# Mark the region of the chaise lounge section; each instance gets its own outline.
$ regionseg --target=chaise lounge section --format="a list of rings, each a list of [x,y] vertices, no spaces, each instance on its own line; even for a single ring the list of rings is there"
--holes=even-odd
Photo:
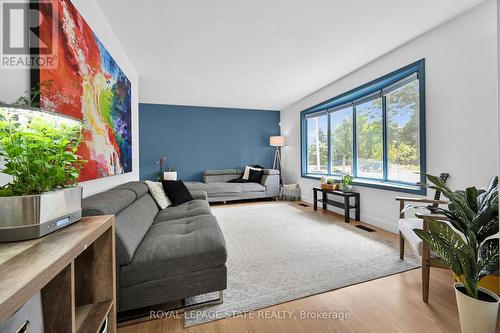
[[[280,193],[280,175],[278,170],[270,169],[264,169],[261,183],[245,182],[247,183],[230,183],[229,181],[240,178],[244,172],[239,169],[225,169],[221,170],[205,170],[203,178],[204,182],[187,182],[185,183],[190,191],[206,191],[209,202],[222,202],[238,200],[265,198],[277,198]]]
[[[145,182],[130,182],[104,192],[85,198],[82,203],[83,216],[115,214],[116,218],[117,300],[119,313],[184,299],[193,296],[227,289],[227,272],[226,268],[227,252],[224,238],[216,219],[212,214],[204,192],[200,191],[191,191],[194,200],[175,206],[170,206],[161,211],[147,189]]]

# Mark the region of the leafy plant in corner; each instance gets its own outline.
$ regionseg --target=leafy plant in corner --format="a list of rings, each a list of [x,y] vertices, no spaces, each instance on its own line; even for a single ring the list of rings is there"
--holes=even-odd
[[[449,199],[448,209],[440,208],[436,209],[434,213],[446,216],[453,228],[447,224],[427,216],[428,231],[414,229],[415,233],[435,252],[439,255],[446,265],[450,267],[463,284],[468,296],[478,299],[478,283],[485,276],[496,272],[499,268],[499,239],[490,237],[499,232],[498,201],[498,177],[494,177],[486,190],[479,190],[472,186],[463,191],[453,191],[445,185],[443,181],[438,177],[430,175],[426,175],[429,181],[433,184],[428,187],[441,191],[443,195]]]
[[[4,163],[0,171],[13,177],[10,183],[0,188],[0,196],[4,196],[38,194],[63,188],[76,183],[81,169],[86,161],[76,154],[82,139],[82,124],[70,125],[53,121],[41,116],[36,116],[30,119],[26,125],[21,125],[18,116],[10,114],[0,109],[0,156]]]

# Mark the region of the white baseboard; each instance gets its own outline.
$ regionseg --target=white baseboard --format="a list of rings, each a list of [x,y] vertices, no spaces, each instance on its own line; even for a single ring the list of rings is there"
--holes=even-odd
[[[360,214],[361,221],[374,226],[393,233],[398,233],[397,220],[393,223],[373,217],[367,214]],[[336,207],[328,206],[328,210],[338,213],[343,215],[343,210]],[[302,200],[303,201],[313,205],[313,200],[309,197],[303,197]]]

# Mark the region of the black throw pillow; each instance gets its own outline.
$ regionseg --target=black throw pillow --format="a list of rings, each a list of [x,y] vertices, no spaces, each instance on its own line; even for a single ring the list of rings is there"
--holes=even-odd
[[[249,173],[248,182],[258,183],[262,183],[261,182],[263,176],[263,172],[262,170],[258,170],[250,169]]]
[[[228,183],[247,183],[248,181],[244,179],[240,178],[236,178],[236,179],[229,180]]]
[[[175,181],[171,181],[163,180],[162,183],[165,193],[172,203],[173,206],[177,206],[183,203],[193,200],[193,198],[185,185],[181,180]]]

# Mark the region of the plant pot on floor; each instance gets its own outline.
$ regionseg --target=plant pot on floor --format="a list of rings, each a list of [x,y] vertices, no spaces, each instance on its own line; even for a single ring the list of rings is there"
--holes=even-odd
[[[170,181],[174,181],[177,180],[177,171],[167,171],[165,172],[164,173],[164,180]]]
[[[496,330],[496,326],[500,299],[496,294],[486,289],[478,287],[479,299],[476,299],[467,295],[464,285],[461,283],[455,283],[454,285],[462,333],[494,333]]]

